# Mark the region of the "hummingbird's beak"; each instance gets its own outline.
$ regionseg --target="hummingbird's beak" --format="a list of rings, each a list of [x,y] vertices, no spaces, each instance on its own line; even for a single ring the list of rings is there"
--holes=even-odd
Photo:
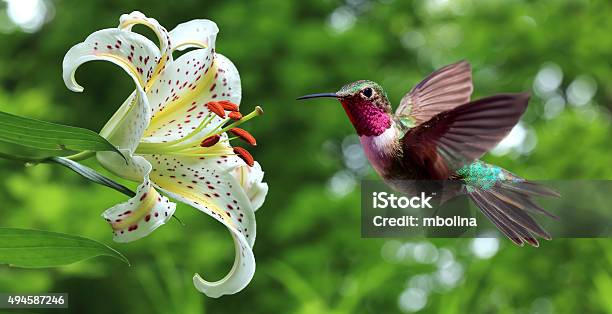
[[[336,98],[341,98],[335,93],[320,93],[316,94],[312,94],[303,96],[297,98],[297,100],[301,100],[315,98],[321,98],[325,97]]]

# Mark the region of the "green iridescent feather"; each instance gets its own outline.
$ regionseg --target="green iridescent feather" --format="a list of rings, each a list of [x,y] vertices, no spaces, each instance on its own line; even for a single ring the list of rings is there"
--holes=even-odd
[[[501,168],[499,167],[487,164],[481,161],[476,161],[460,168],[456,173],[463,177],[469,191],[475,188],[486,190],[491,188],[499,181],[504,179],[504,174]]]

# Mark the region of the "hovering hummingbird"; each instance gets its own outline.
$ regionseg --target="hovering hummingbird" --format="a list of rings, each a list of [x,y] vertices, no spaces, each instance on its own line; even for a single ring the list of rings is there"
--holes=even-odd
[[[324,97],[335,98],[340,101],[359,137],[366,156],[375,170],[389,186],[401,192],[408,192],[408,187],[401,183],[416,180],[444,180],[457,183],[456,194],[466,194],[503,234],[519,246],[528,243],[533,246],[540,245],[535,235],[550,241],[551,237],[526,211],[537,212],[553,218],[557,218],[543,209],[532,200],[533,196],[560,196],[557,192],[519,177],[505,169],[477,160],[501,141],[517,123],[528,106],[529,94],[499,94],[470,102],[473,89],[470,63],[462,61],[442,68],[432,73],[403,97],[395,114],[383,88],[373,81],[361,80],[346,85],[337,92],[306,95],[297,100]]]

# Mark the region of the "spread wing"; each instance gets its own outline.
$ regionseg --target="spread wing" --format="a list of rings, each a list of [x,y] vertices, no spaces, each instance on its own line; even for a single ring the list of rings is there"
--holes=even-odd
[[[464,104],[450,110],[437,114],[427,121],[407,131],[402,140],[404,156],[403,161],[412,167],[417,167],[426,171],[425,175],[431,179],[446,179],[458,168],[477,159],[493,147],[507,135],[527,108],[529,94],[500,94]]]
[[[473,89],[471,71],[471,67],[469,63],[465,61],[460,62],[446,66],[434,72],[417,85],[407,94],[402,99],[396,113],[397,117],[412,120],[412,125],[418,125],[427,121],[437,114],[441,112],[450,110],[458,106],[469,102]]]

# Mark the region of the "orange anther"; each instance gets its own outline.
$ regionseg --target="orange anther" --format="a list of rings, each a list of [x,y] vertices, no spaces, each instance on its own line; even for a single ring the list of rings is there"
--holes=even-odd
[[[225,112],[222,106],[216,102],[210,102],[206,103],[206,106],[209,110],[217,115],[222,118],[225,118]]]
[[[248,166],[252,167],[254,164],[254,160],[251,154],[245,149],[241,147],[234,147],[233,149],[234,153],[244,161]]]
[[[256,144],[256,139],[247,131],[243,129],[239,128],[233,128],[229,130],[229,132],[251,145],[255,146]]]
[[[219,142],[220,138],[220,135],[213,135],[203,140],[200,145],[202,147],[210,147],[214,145]]]
[[[242,114],[240,112],[236,111],[233,111],[228,114],[228,117],[233,120],[240,120],[242,118]]]

